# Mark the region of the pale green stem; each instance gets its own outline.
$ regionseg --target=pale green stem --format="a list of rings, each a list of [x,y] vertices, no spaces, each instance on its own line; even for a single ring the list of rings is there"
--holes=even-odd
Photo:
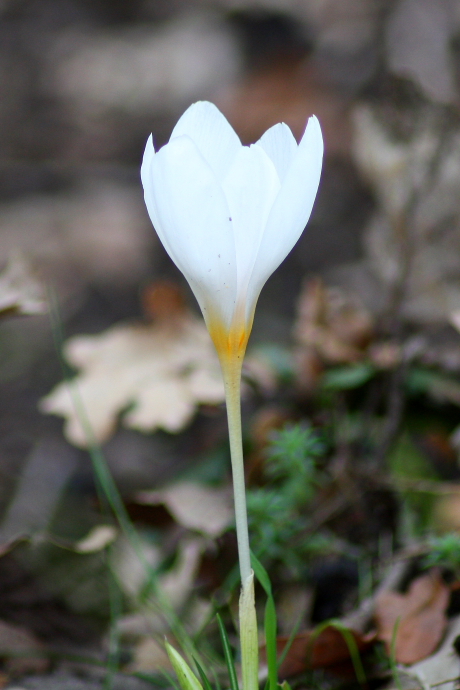
[[[242,360],[222,362],[222,367],[225,389],[231,457],[234,497],[235,516],[240,572],[242,584],[244,584],[251,575],[251,570],[247,514],[243,454],[241,420],[241,376]]]
[[[242,680],[243,690],[258,690],[258,635],[255,604],[254,587],[254,573],[252,570],[249,578],[243,582],[239,604],[240,638],[242,661]]]
[[[242,670],[243,690],[258,690],[258,639],[254,592],[254,574],[251,568],[246,501],[241,422],[241,377],[242,359],[236,355],[225,361],[221,361],[225,387],[233,481],[235,514],[239,561],[242,586],[239,605],[240,637],[242,664]]]

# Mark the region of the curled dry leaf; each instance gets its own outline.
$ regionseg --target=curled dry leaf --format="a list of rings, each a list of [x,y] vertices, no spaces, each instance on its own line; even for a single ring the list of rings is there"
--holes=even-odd
[[[306,283],[300,298],[297,322],[295,328],[295,337],[300,346],[313,349],[322,360],[332,363],[345,363],[354,362],[362,358],[373,334],[373,323],[370,315],[357,298],[338,289],[326,287],[320,279],[315,279]]]
[[[447,624],[446,610],[450,600],[450,591],[436,568],[415,579],[411,584],[407,592],[403,594],[395,592],[382,592],[377,598],[376,602],[375,617],[378,633],[378,638],[384,642],[389,654],[394,647],[394,654],[396,662],[406,664],[412,664],[423,659],[434,652],[438,646],[445,632]]]
[[[217,358],[204,324],[186,312],[172,323],[162,319],[152,325],[119,324],[96,336],[81,336],[70,339],[65,345],[64,354],[66,361],[81,371],[75,379],[60,384],[39,403],[43,412],[61,415],[66,419],[65,432],[68,441],[85,448],[89,443],[86,419],[96,440],[102,442],[108,439],[115,429],[118,417],[124,410],[128,410],[123,416],[123,425],[142,431],[150,431],[159,428],[178,433],[190,420],[198,404],[219,404],[225,397]]]
[[[182,482],[160,491],[144,491],[137,494],[135,498],[136,502],[145,505],[153,505],[164,504],[175,520],[185,528],[198,531],[214,538],[218,536],[229,527],[233,520],[233,512],[231,495],[227,489],[213,488],[190,482]]]
[[[47,306],[43,287],[34,275],[31,267],[22,255],[18,254],[11,257],[2,273],[0,275],[0,316],[31,314],[41,314],[46,312]]]
[[[92,553],[101,551],[114,542],[118,534],[118,530],[114,527],[110,525],[98,525],[91,530],[88,534],[74,545],[74,549],[80,553]]]

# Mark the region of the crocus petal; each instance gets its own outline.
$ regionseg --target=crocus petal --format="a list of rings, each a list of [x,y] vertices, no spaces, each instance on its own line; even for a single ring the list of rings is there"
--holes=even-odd
[[[262,147],[274,164],[281,182],[283,181],[298,148],[297,143],[289,127],[284,123],[279,123],[267,130],[257,143],[257,145]]]
[[[161,232],[167,236],[165,247],[173,260],[186,277],[202,309],[205,319],[209,319],[209,313],[217,314],[225,323],[230,324],[236,299],[236,267],[235,248],[228,206],[224,195],[211,169],[203,158],[192,140],[185,135],[173,139],[154,156],[151,165],[151,191],[153,204]]]
[[[248,296],[252,301],[256,300],[262,287],[268,278],[284,259],[298,240],[310,216],[320,180],[323,151],[323,143],[320,124],[314,115],[309,120],[303,137],[286,175],[268,218],[251,279]]]
[[[185,112],[173,131],[169,143],[156,154],[150,137],[147,144],[141,173],[149,215],[168,253],[189,282],[201,307],[219,355],[225,359],[244,349],[251,327],[255,305],[262,286],[296,243],[310,216],[320,178],[323,148],[320,126],[315,116],[310,119],[299,147],[286,124],[274,125],[251,147],[244,147],[223,115],[211,103],[201,102],[193,105]]]
[[[153,137],[151,133],[146,144],[145,150],[141,167],[141,178],[144,189],[145,190],[148,185],[151,164],[153,159],[155,155],[155,151],[153,143]]]
[[[237,299],[245,299],[247,286],[259,249],[262,237],[269,214],[280,187],[279,179],[274,165],[263,149],[257,145],[247,147],[241,147],[222,185],[230,211],[230,215],[232,219],[237,265],[238,294]],[[252,313],[254,305],[246,304],[244,311]]]
[[[153,196],[153,187],[151,177],[151,169],[155,154],[155,150],[153,144],[153,138],[151,134],[147,141],[141,167],[141,179],[144,191],[144,196],[147,209],[152,223],[157,231],[159,231],[159,222]]]
[[[141,168],[141,178],[144,190],[144,197],[149,216],[154,227],[163,245],[170,256],[173,254],[168,240],[168,233],[164,231],[163,227],[161,226],[153,193],[152,169],[152,165],[155,155],[152,135],[150,135],[147,141]]]
[[[227,120],[213,103],[202,101],[194,104],[188,108],[179,120],[172,132],[170,141],[176,137],[186,135],[190,137],[215,174],[220,183],[225,177],[236,154],[241,147],[241,141]]]

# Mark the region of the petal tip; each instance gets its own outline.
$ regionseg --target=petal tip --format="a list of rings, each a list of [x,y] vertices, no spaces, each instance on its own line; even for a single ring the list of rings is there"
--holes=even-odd
[[[307,142],[307,147],[316,147],[316,153],[322,157],[324,152],[324,142],[320,123],[316,115],[311,115],[308,119],[304,134],[300,143]]]
[[[309,131],[318,136],[322,139],[322,131],[320,123],[316,115],[311,115],[308,119],[305,131],[309,130]]]
[[[152,152],[154,153],[155,151],[153,141],[153,134],[151,133],[148,138],[146,142],[145,151],[145,153],[154,151]]]
[[[199,116],[203,118],[216,117],[223,117],[222,114],[215,104],[209,101],[201,100],[190,105],[179,119],[172,133],[171,138],[173,138],[176,131],[183,131],[179,124],[182,122],[186,122],[190,121],[192,113],[194,117]]]
[[[143,157],[141,168],[141,179],[144,187],[147,181],[147,177],[150,166],[152,160],[155,155],[155,151],[153,143],[153,136],[151,133],[147,140],[144,152]]]

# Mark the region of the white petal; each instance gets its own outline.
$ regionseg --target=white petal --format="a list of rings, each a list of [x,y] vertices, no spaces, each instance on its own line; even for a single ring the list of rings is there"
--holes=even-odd
[[[320,124],[314,115],[309,120],[303,137],[286,175],[268,218],[251,279],[249,297],[252,301],[256,300],[261,289],[268,278],[284,259],[298,240],[310,216],[320,180],[323,152],[323,143]]]
[[[152,223],[161,241],[169,255],[171,255],[171,248],[169,247],[168,238],[161,227],[159,218],[153,193],[152,168],[152,164],[155,156],[155,152],[153,144],[152,136],[151,134],[147,141],[141,168],[141,178],[144,190],[144,197],[148,213]]]
[[[280,183],[274,165],[263,149],[257,145],[249,147],[241,147],[222,185],[228,204],[233,225],[237,263],[238,295],[245,296],[246,290],[259,249],[267,220],[275,198],[280,188]],[[247,305],[248,310],[252,313],[252,305]]]
[[[270,158],[274,164],[281,182],[283,181],[287,171],[297,151],[297,143],[289,127],[284,123],[279,123],[268,129],[257,143],[257,145],[261,146]]]
[[[157,231],[158,233],[158,226],[159,224],[156,209],[153,198],[153,187],[151,179],[151,169],[155,154],[152,135],[150,135],[147,141],[143,157],[141,168],[141,178],[144,191],[144,196],[147,209],[152,223]]]
[[[166,238],[165,247],[178,268],[183,272],[194,292],[206,319],[210,308],[215,311],[229,324],[232,318],[236,296],[236,268],[235,249],[229,212],[225,197],[210,168],[200,154],[193,141],[184,135],[173,139],[155,155],[151,167],[152,196],[160,227]]]
[[[147,182],[152,161],[155,155],[155,151],[153,143],[153,138],[151,133],[147,140],[142,162],[141,169],[141,181],[145,189]]]
[[[181,135],[186,135],[190,137],[212,169],[218,180],[222,181],[226,175],[236,154],[241,147],[241,143],[236,133],[221,112],[211,103],[202,100],[189,107],[179,120],[172,132],[170,140]]]

